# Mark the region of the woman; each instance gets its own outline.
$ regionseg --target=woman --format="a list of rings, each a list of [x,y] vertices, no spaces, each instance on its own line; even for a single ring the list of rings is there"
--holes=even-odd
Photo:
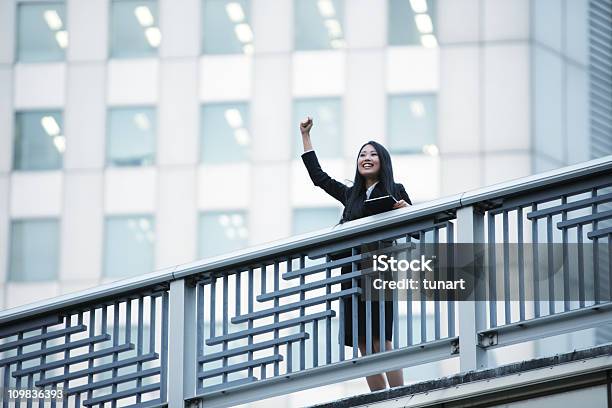
[[[374,214],[364,206],[365,199],[380,197],[391,194],[398,201],[393,205],[393,209],[407,207],[411,202],[409,196],[402,185],[394,182],[393,173],[390,155],[384,147],[377,142],[369,141],[360,148],[357,160],[357,165],[353,186],[349,187],[335,180],[322,170],[312,146],[309,132],[313,125],[312,118],[308,117],[300,125],[304,151],[302,158],[305,165],[314,184],[342,203],[344,207],[341,223]],[[358,304],[358,344],[361,355],[366,355],[366,311],[365,302],[361,301]],[[372,344],[374,352],[380,352],[379,305],[377,301],[371,301],[371,322]],[[385,350],[392,350],[393,302],[385,301]],[[345,318],[344,327],[345,336],[343,340],[345,346],[352,346],[352,301],[344,301],[344,314]],[[366,377],[371,391],[386,389],[385,377],[381,374]],[[390,388],[403,385],[403,377],[402,370],[394,370],[386,373]],[[342,274],[351,272],[351,265],[342,267]],[[351,281],[347,281],[342,284],[343,289],[350,289]]]

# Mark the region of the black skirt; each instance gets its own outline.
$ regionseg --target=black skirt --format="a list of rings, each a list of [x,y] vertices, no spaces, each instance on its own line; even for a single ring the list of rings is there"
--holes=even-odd
[[[371,336],[373,342],[380,339],[380,302],[377,300],[370,300],[371,310],[370,321],[368,322],[366,318],[366,314],[365,277],[357,278],[357,284],[362,290],[362,294],[357,297],[357,310],[353,311],[353,305],[352,296],[343,298],[344,324],[343,322],[344,334],[344,339],[339,337],[339,343],[351,347],[353,346],[353,315],[356,314],[357,319],[358,341],[365,341],[366,335],[367,323],[370,323]],[[384,306],[384,334],[385,340],[392,341],[393,327],[394,304],[390,297],[385,297]],[[341,274],[347,274],[352,272],[352,267],[349,263],[341,268]],[[363,271],[371,267],[371,262],[363,261],[359,265],[359,269]],[[352,288],[352,280],[348,280],[341,284],[342,290],[347,290]],[[371,293],[373,294],[378,291],[372,287],[372,282],[377,275],[371,275],[369,281],[371,289]],[[350,252],[346,252],[337,256],[338,258],[351,256]],[[393,245],[393,242],[383,242],[382,247],[387,247]],[[362,251],[372,250],[372,246],[368,245],[362,248]],[[372,299],[378,299],[378,297],[373,296]]]
[[[343,297],[344,323],[344,346],[353,347],[353,306],[352,297]],[[357,300],[357,311],[355,312],[357,316],[358,330],[357,336],[359,340],[366,340],[366,305],[365,296],[360,296]],[[370,329],[373,342],[380,338],[380,301],[371,301],[371,312]],[[385,340],[392,341],[394,305],[393,301],[384,301],[384,322]],[[343,275],[351,272],[351,266],[344,266],[341,271]],[[352,288],[351,280],[342,284],[343,290]],[[358,286],[362,288],[362,279],[358,279]]]

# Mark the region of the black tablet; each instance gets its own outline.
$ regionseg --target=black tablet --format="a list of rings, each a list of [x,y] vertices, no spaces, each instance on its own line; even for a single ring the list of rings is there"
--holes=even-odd
[[[390,195],[369,199],[364,201],[365,208],[371,213],[378,213],[388,211],[392,209],[394,204],[398,201],[394,197]]]

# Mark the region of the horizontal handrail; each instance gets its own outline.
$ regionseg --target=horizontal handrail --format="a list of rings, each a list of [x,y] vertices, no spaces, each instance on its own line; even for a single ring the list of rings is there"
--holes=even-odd
[[[505,198],[538,190],[543,187],[549,187],[560,184],[577,181],[581,179],[607,173],[612,171],[612,155],[608,155],[600,158],[563,167],[545,172],[511,180],[466,192],[461,199],[461,205],[466,206],[485,201],[497,198]]]
[[[329,228],[250,247],[221,255],[167,268],[144,275],[113,282],[85,290],[25,305],[0,312],[0,325],[5,325],[35,315],[42,315],[99,301],[151,289],[158,285],[204,273],[222,270],[234,269],[242,265],[276,257],[280,258],[297,250],[304,251],[338,240],[358,235],[373,230],[389,228],[442,213],[453,213],[459,208],[536,191],[544,186],[549,187],[576,181],[584,178],[612,173],[612,154],[601,158],[485,187],[456,194],[405,208],[367,217]]]

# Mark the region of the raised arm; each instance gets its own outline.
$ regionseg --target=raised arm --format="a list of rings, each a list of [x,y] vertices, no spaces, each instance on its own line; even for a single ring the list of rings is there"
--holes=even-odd
[[[307,119],[300,123],[300,129],[302,137],[304,152],[302,155],[302,159],[311,179],[315,185],[321,188],[331,196],[339,201],[344,205],[346,204],[346,198],[348,187],[342,183],[334,179],[322,170],[316,155],[313,149],[309,133],[313,123],[312,118],[308,117]]]

